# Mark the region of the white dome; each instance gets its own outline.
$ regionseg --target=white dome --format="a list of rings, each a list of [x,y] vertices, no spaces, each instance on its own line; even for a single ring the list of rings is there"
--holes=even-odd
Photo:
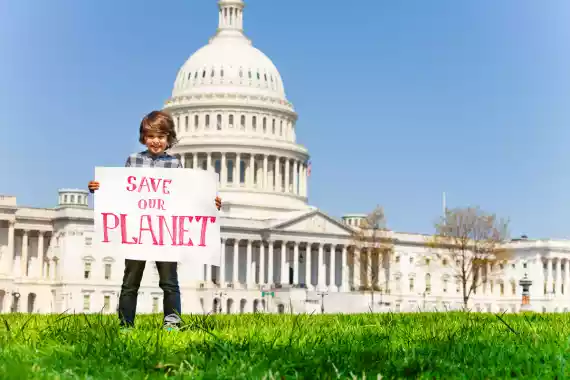
[[[218,0],[219,27],[209,43],[191,55],[178,72],[171,97],[164,103],[164,110],[172,114],[179,142],[169,152],[179,155],[184,167],[215,171],[218,175],[220,197],[224,200],[224,212],[229,216],[265,218],[276,213],[303,210],[307,208],[307,178],[310,170],[308,150],[296,142],[296,127],[297,115],[291,103],[286,98],[281,76],[272,61],[252,44],[243,32],[243,0]]]
[[[244,3],[240,0],[220,1],[220,23],[216,35],[210,39],[209,43],[194,53],[185,63],[178,72],[172,93],[172,97],[195,95],[199,94],[236,93],[246,95],[264,96],[286,100],[282,79],[277,69],[271,60],[263,53],[252,45],[250,40],[243,35],[242,22]],[[228,17],[223,17],[224,11]]]

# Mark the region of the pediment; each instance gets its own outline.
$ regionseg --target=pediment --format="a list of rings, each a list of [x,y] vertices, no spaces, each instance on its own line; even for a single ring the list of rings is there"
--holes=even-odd
[[[296,232],[343,236],[349,237],[353,234],[353,229],[332,218],[318,210],[312,210],[300,216],[297,216],[285,221],[283,221],[273,226],[273,229],[290,232]]]

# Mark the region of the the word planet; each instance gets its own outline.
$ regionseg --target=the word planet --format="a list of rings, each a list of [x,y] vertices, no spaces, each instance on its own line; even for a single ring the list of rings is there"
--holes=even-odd
[[[103,242],[107,243],[111,242],[109,234],[110,230],[119,230],[120,234],[121,244],[148,244],[158,246],[170,245],[171,246],[195,246],[205,247],[207,239],[207,231],[209,226],[216,222],[216,217],[212,216],[187,216],[141,215],[130,218],[138,218],[138,228],[133,231],[128,231],[128,225],[132,226],[136,224],[130,221],[128,214],[117,214],[109,212],[101,212],[103,231]],[[199,238],[196,243],[190,238],[191,232],[191,227],[200,228]]]

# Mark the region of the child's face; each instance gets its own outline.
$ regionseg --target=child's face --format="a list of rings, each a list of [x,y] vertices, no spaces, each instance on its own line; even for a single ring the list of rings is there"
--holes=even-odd
[[[163,153],[167,148],[167,135],[152,132],[148,132],[145,136],[145,144],[149,152],[154,155],[159,155]]]

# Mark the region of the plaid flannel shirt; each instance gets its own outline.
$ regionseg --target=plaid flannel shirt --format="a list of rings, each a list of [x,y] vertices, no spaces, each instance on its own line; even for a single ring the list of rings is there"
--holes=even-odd
[[[155,157],[151,155],[148,151],[142,151],[144,152],[135,153],[129,156],[125,163],[125,167],[145,167],[168,168],[183,168],[181,161],[176,157],[163,152],[161,155]]]

